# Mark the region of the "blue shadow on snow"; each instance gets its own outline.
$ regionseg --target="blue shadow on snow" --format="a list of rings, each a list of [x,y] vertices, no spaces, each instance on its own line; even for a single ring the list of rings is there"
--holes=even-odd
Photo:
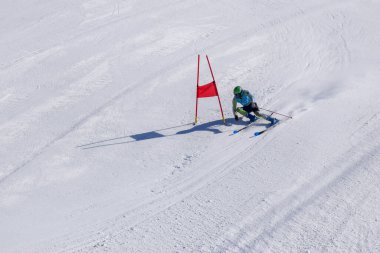
[[[219,134],[223,132],[219,129],[213,127],[224,125],[221,120],[215,120],[207,123],[199,124],[194,126],[193,123],[189,123],[171,127],[155,130],[147,132],[124,136],[101,140],[77,146],[77,148],[88,149],[98,148],[103,147],[117,145],[125,144],[142,141],[160,138],[178,135],[188,134],[193,132],[202,131],[210,132],[214,134]],[[228,118],[225,125],[230,126],[233,124],[236,125],[244,125],[247,123],[241,120],[237,122],[232,118]],[[192,127],[173,133],[164,134],[159,132],[166,131],[185,127],[187,126],[192,126]],[[131,139],[133,140],[126,140]]]

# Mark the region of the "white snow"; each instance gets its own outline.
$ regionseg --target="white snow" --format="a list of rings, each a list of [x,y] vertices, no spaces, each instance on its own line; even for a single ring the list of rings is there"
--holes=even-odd
[[[376,0],[273,0],[200,1],[94,0],[1,0],[0,8],[0,252],[380,252],[380,44],[380,1]],[[263,127],[257,126],[233,136],[230,132],[243,126],[243,122],[234,122],[231,111],[232,89],[239,84],[254,94],[260,106],[294,116],[264,135],[252,138],[253,133]],[[197,54],[201,54],[201,83],[211,82],[205,55],[210,57],[228,124],[222,125],[217,98],[201,99],[199,105],[199,124],[193,127],[194,115]]]

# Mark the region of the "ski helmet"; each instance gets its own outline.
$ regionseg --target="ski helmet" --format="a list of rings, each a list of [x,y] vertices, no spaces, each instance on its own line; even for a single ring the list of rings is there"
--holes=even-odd
[[[236,86],[233,91],[233,92],[235,95],[240,94],[242,90],[240,86]]]

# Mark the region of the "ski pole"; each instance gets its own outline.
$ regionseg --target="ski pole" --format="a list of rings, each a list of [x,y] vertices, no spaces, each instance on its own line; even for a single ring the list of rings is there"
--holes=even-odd
[[[279,113],[269,110],[262,108],[259,109],[263,110],[276,114],[289,118],[293,119],[291,118],[293,117]]]

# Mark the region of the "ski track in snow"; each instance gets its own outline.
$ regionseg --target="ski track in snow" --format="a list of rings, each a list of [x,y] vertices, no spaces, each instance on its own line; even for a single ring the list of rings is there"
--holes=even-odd
[[[380,152],[379,126],[380,105],[378,98],[380,28],[376,14],[380,7],[377,1],[315,1],[305,2],[240,0],[233,3],[226,1],[205,3],[186,1],[165,1],[160,3],[115,1],[111,4],[98,0],[35,5],[19,0],[30,11],[26,20],[9,16],[8,23],[15,29],[0,26],[0,32],[9,35],[0,39],[0,50],[5,54],[0,64],[0,156],[0,237],[4,239],[2,252],[13,252],[378,252],[380,231],[380,175],[378,171]],[[264,136],[252,138],[255,127],[229,137],[235,123],[230,117],[230,91],[237,84],[252,90],[261,105],[294,115]],[[189,123],[193,118],[194,89],[195,57],[198,52],[210,55],[228,122],[227,127],[221,124],[214,102],[200,101],[200,123],[194,129]],[[207,69],[201,65],[201,83],[208,83]],[[7,11],[11,3],[1,3]]]
[[[379,146],[358,151],[356,147],[349,151],[331,167],[339,167],[343,169],[336,175],[328,176],[328,171],[312,180],[289,195],[262,216],[257,217],[253,220],[249,219],[230,232],[227,238],[223,238],[222,246],[217,251],[264,251],[270,249],[274,251],[291,251],[295,249],[306,251],[316,247],[325,252],[335,248],[335,250],[342,250],[334,241],[339,238],[346,243],[355,238],[347,226],[364,226],[359,219],[363,217],[356,217],[358,210],[374,209],[367,207],[369,199],[377,199],[378,189],[378,180],[372,180],[379,176],[375,166],[378,162]],[[339,217],[335,220],[329,220],[328,214],[335,213]],[[363,245],[355,250],[369,251],[368,245]],[[355,191],[364,185],[368,188],[364,191]],[[336,226],[327,229],[328,222]],[[291,239],[291,235],[295,235],[297,240]],[[344,248],[356,247],[354,245],[349,245]],[[288,238],[284,246],[283,238]],[[305,237],[309,239],[305,245]],[[310,226],[305,229],[305,223]],[[347,157],[354,157],[347,161]],[[371,231],[367,227],[365,231]],[[316,243],[315,237],[319,239]],[[365,171],[363,176],[363,168]]]

